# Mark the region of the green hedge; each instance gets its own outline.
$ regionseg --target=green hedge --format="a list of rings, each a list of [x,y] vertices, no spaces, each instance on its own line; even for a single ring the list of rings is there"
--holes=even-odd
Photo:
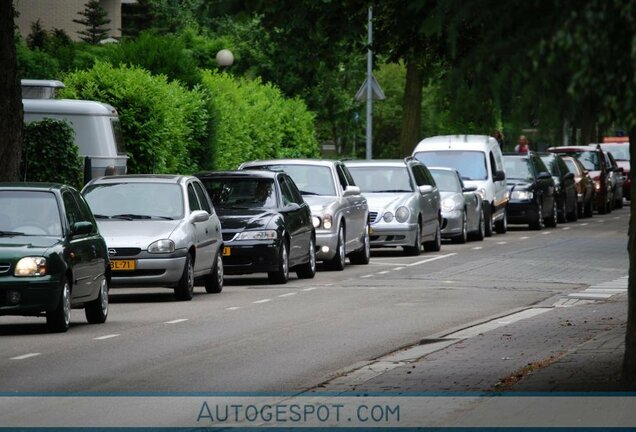
[[[207,100],[205,93],[196,88],[188,91],[176,81],[170,82],[162,75],[154,76],[140,67],[128,66],[114,67],[108,63],[98,62],[91,69],[70,73],[63,78],[66,87],[61,93],[62,97],[100,101],[113,105],[118,111],[123,131],[125,144],[130,157],[128,165],[128,173],[189,173],[199,170],[207,154],[208,125]]]
[[[210,95],[210,113],[212,125],[213,164],[216,169],[234,169],[242,162],[255,159],[294,157],[319,157],[319,146],[315,135],[314,116],[300,99],[285,99],[277,88],[268,84],[263,84],[258,80],[250,80],[234,77],[228,74],[205,71],[203,75],[203,85]]]
[[[21,178],[26,181],[41,182],[52,182],[68,184],[80,189],[83,184],[83,160],[79,155],[79,151],[74,142],[74,131],[71,125],[66,121],[53,119],[45,119],[40,121],[31,122],[25,126],[24,142],[21,165]]]

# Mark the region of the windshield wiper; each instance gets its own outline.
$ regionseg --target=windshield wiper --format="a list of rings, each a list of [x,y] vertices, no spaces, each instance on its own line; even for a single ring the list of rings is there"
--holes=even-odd
[[[26,234],[22,232],[8,231],[0,231],[0,236],[4,237],[5,236],[11,236],[26,235]]]
[[[99,214],[94,214],[94,217],[97,219],[110,219],[110,216]]]
[[[118,219],[130,220],[141,219],[151,219],[151,216],[146,215],[130,214],[117,214],[119,215],[115,215],[111,216],[111,218]]]
[[[150,218],[154,218],[166,220],[174,220],[174,218],[172,217],[166,216],[162,216],[152,215],[154,216],[150,216]]]
[[[411,190],[395,189],[388,189],[386,190],[375,190],[371,192],[376,193],[391,193],[408,192],[412,192]]]
[[[300,190],[301,194],[304,195],[309,195],[313,196],[320,195],[320,194],[313,192],[308,191]]]

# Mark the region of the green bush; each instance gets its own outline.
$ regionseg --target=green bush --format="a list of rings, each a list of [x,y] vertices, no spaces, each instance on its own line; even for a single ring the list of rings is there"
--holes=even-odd
[[[22,42],[16,43],[16,56],[18,71],[18,76],[22,79],[55,79],[59,76],[60,66],[58,60],[53,56],[44,51],[40,51],[39,49],[31,50]]]
[[[74,142],[74,132],[71,125],[66,121],[54,119],[46,119],[39,121],[31,122],[25,126],[23,151],[21,165],[21,178],[27,181],[64,183],[79,188],[83,185],[83,160],[79,155],[79,151]]]
[[[207,143],[208,129],[207,99],[205,93],[196,88],[190,92],[175,81],[169,83],[165,75],[155,76],[139,67],[122,66],[118,68],[103,62],[97,62],[93,68],[68,74],[63,80],[67,87],[60,93],[64,97],[93,100],[110,104],[116,108],[119,114],[126,146],[130,157],[128,167],[129,173],[189,173],[199,170],[200,164],[198,158],[202,158],[208,153],[205,148]]]
[[[235,78],[228,74],[205,71],[203,75],[203,85],[210,95],[210,112],[212,127],[211,146],[213,154],[213,166],[218,169],[235,169],[241,162],[257,159],[288,157],[317,157],[320,152],[315,134],[313,114],[308,111],[304,103],[297,99],[291,100],[285,99],[277,88],[268,84],[263,84],[258,80]]]

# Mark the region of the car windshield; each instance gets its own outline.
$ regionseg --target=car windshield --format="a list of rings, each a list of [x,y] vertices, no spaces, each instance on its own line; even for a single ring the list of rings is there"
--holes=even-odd
[[[0,237],[14,235],[49,236],[62,236],[62,227],[58,203],[53,193],[41,191],[11,191],[5,190],[0,192]]]
[[[548,168],[552,176],[559,176],[558,168],[557,165],[556,158],[549,156],[542,156],[541,159]]]
[[[488,177],[485,153],[480,151],[463,151],[448,150],[444,151],[425,151],[417,153],[413,156],[427,166],[431,166],[447,167],[456,169],[464,180],[487,180]]]
[[[574,175],[578,175],[578,172],[576,164],[573,159],[564,159],[564,161],[566,164],[570,172],[576,174]]]
[[[401,192],[411,192],[413,189],[406,167],[396,167],[375,165],[377,166],[348,166],[349,171],[353,177],[355,182],[360,188],[363,193]]]
[[[602,149],[612,154],[612,156],[617,160],[630,161],[629,144],[625,145],[601,145]]]
[[[88,186],[83,193],[92,211],[97,219],[104,219],[108,218],[129,220],[136,219],[182,219],[184,214],[184,201],[181,186],[176,184],[156,182],[123,182],[121,183],[113,183],[95,184]]]
[[[430,173],[431,173],[439,190],[443,192],[462,192],[462,186],[459,179],[454,171],[430,169]]]
[[[516,157],[504,157],[504,165],[507,178],[512,179],[527,180],[532,181],[534,178],[533,172],[528,159],[524,158]]]
[[[266,178],[253,178],[222,177],[218,178],[211,178],[201,179],[213,203],[216,208],[277,208],[277,202],[273,180]]]
[[[309,195],[336,196],[336,191],[334,181],[330,168],[326,166],[299,164],[274,164],[276,165],[250,166],[245,169],[265,169],[277,171],[283,171],[289,175],[295,183],[302,194]]]
[[[597,171],[601,170],[599,157],[597,151],[582,151],[578,152],[568,153],[575,157],[581,162],[585,169],[592,171]]]

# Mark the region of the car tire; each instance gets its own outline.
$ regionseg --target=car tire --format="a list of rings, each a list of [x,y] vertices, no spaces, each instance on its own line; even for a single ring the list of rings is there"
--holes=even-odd
[[[182,301],[188,301],[193,298],[194,290],[194,267],[191,255],[189,253],[186,255],[186,259],[182,276],[175,290],[175,296],[177,300]]]
[[[345,258],[346,260],[345,251],[345,234],[344,227],[341,225],[338,231],[338,240],[336,248],[336,253],[334,257],[330,260],[326,262],[327,266],[330,270],[340,271],[344,270],[345,266]]]
[[[452,239],[453,243],[462,244],[466,243],[468,239],[467,222],[467,218],[466,211],[464,210],[462,218],[462,229],[460,234]]]
[[[486,238],[487,237],[491,237],[493,234],[493,230],[492,213],[490,205],[490,203],[486,202],[484,208],[485,233]]]
[[[435,237],[434,240],[427,242],[424,243],[424,250],[428,252],[436,252],[441,250],[441,231],[440,227],[439,222],[437,224]]]
[[[623,200],[622,195],[619,199],[615,199],[614,203],[614,207],[617,209],[623,208]]]
[[[584,206],[584,215],[586,218],[589,217],[593,217],[593,203],[591,198]]]
[[[472,240],[483,241],[485,236],[485,220],[483,212],[483,208],[480,214],[480,218],[478,224],[478,229],[471,234],[471,238]]]
[[[495,229],[498,234],[505,234],[507,231],[507,208],[504,208],[504,211],[503,218],[495,223]]]
[[[545,226],[548,227],[552,228],[557,227],[558,221],[558,212],[556,199],[553,199],[553,204],[552,209],[551,216],[545,219]]]
[[[64,280],[63,286],[57,306],[52,310],[46,312],[46,324],[49,331],[59,333],[65,332],[70,328],[71,310],[71,289],[68,281]]]
[[[543,206],[541,202],[539,201],[537,205],[537,215],[534,221],[530,222],[529,225],[530,229],[537,230],[541,230],[543,227],[544,222],[543,217]]]
[[[561,211],[557,213],[558,218],[557,219],[558,223],[566,223],[568,219],[567,204],[567,200],[564,196],[559,205]]]
[[[422,233],[421,235],[422,229],[421,225],[418,221],[417,229],[415,234],[415,238],[412,246],[404,246],[403,248],[406,255],[413,256],[417,256],[421,254],[422,242]]]
[[[579,215],[579,208],[578,203],[574,202],[572,212],[567,215],[567,220],[571,222],[575,222],[578,221]]]
[[[308,248],[309,252],[309,258],[308,262],[297,267],[296,273],[299,279],[311,279],[315,277],[316,271],[316,258],[315,241],[313,235],[311,236]]]
[[[109,289],[106,277],[104,277],[101,282],[97,299],[90,302],[85,306],[85,316],[89,324],[102,324],[107,320],[109,305],[108,293]]]
[[[268,278],[271,283],[278,284],[286,284],[289,278],[289,258],[287,248],[287,242],[283,239],[280,249],[278,264],[278,270],[270,272],[268,272]]]
[[[223,289],[224,285],[224,273],[223,262],[221,254],[221,249],[216,254],[214,266],[210,274],[206,277],[204,281],[205,289],[207,293],[221,293]]]
[[[370,260],[370,243],[369,228],[367,225],[365,229],[365,234],[363,240],[363,246],[358,250],[352,253],[349,257],[351,264],[358,265],[365,265],[369,264]]]

